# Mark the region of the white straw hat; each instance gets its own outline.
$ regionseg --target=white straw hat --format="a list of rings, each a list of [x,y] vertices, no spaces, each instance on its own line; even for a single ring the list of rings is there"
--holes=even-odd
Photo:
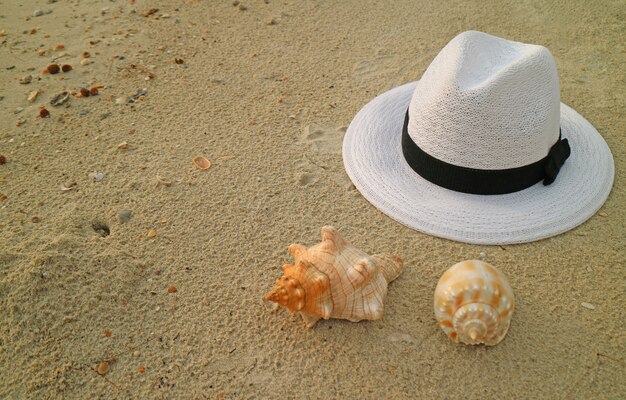
[[[614,174],[613,158],[607,144],[593,126],[574,110],[560,102],[556,65],[549,51],[541,46],[510,41],[475,31],[460,34],[447,44],[434,59],[420,80],[397,87],[375,98],[359,111],[346,132],[343,144],[343,157],[346,170],[356,187],[374,206],[400,223],[428,234],[468,243],[487,244],[523,243],[549,237],[572,229],[592,216],[603,204],[611,190]]]

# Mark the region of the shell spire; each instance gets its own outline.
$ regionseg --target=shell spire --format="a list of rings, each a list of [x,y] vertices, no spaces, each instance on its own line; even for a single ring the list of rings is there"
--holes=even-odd
[[[496,345],[504,338],[508,330],[514,309],[514,295],[511,287],[505,275],[493,266],[485,262],[477,260],[470,260],[455,264],[442,275],[435,290],[434,307],[436,319],[448,337],[458,343]]]
[[[267,294],[266,299],[285,307],[292,312],[299,312],[308,327],[312,327],[319,319],[340,318],[353,321],[381,319],[383,312],[383,301],[386,295],[388,283],[398,277],[402,270],[402,260],[398,257],[386,254],[370,256],[351,245],[331,226],[322,227],[322,242],[309,248],[299,244],[291,244],[287,250],[294,258],[294,264],[286,264],[283,268],[283,276],[277,280],[272,290]]]

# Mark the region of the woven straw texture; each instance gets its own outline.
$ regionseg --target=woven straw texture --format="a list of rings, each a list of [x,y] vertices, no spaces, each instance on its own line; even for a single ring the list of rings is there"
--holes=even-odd
[[[451,164],[480,169],[505,169],[528,165],[545,157],[553,144],[557,141],[559,132],[559,82],[555,63],[549,51],[544,47],[505,40],[479,32],[471,31],[460,34],[447,44],[435,58],[418,83],[410,107],[409,133],[415,143],[430,155]]]
[[[477,78],[465,79],[469,73],[448,65],[454,72],[434,79],[428,74],[437,75],[437,71],[431,71],[438,62],[436,58],[420,81],[397,87],[375,98],[356,115],[344,136],[343,151],[344,165],[349,176],[362,195],[381,211],[404,225],[428,234],[468,243],[483,244],[504,244],[528,242],[556,235],[574,228],[592,216],[603,204],[611,190],[614,174],[613,158],[607,144],[591,124],[574,110],[559,102],[556,69],[537,58],[546,58],[542,47],[524,45],[526,54],[519,63],[532,67],[544,63],[538,83],[531,83],[539,100],[524,92],[523,86],[534,80],[524,72],[519,82],[514,82],[516,74],[507,69],[510,78],[503,77],[502,71],[481,76],[484,71],[476,71]],[[522,191],[503,195],[476,195],[457,192],[442,188],[422,178],[407,165],[402,154],[401,135],[404,115],[409,105],[411,117],[418,121],[409,126],[411,136],[425,151],[447,162],[472,168],[495,169],[524,165],[544,157],[558,136],[558,125],[562,130],[562,137],[568,139],[572,151],[554,183],[546,187],[540,182]],[[504,93],[507,86],[521,92],[514,100],[500,94],[494,101],[485,92],[490,90]],[[483,89],[460,90],[461,85],[473,80],[482,81]],[[457,47],[456,56],[472,49],[472,45],[461,40],[457,43],[450,42]],[[487,133],[477,133],[482,120],[498,126]],[[463,100],[458,110],[451,110],[450,95]],[[459,126],[467,126],[466,132],[474,132],[469,137],[460,133]],[[558,111],[550,108],[556,97]],[[446,56],[441,61],[447,63],[454,59]],[[455,126],[448,118],[459,118]],[[467,92],[477,92],[476,97],[467,96]],[[449,140],[437,144],[446,134]],[[487,137],[497,131],[501,136]],[[448,134],[453,129],[458,129],[455,135]],[[444,109],[435,106],[446,102]],[[434,82],[422,82],[428,78]]]

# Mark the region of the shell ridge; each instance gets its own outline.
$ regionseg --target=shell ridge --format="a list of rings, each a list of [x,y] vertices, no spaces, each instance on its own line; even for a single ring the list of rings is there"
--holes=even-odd
[[[300,260],[305,259],[307,254],[307,250],[305,246],[304,246],[300,244],[293,243],[295,244],[291,244],[288,248],[288,252],[294,257],[296,265]]]
[[[335,255],[335,262],[332,268],[337,276],[339,285],[332,288],[333,296],[336,299],[340,299],[338,304],[343,304],[343,307],[337,307],[336,312],[340,315],[349,315],[348,308],[349,306],[352,313],[354,312],[353,303],[353,297],[357,295],[358,291],[361,286],[354,283],[351,278],[351,271],[353,267],[350,256],[352,252],[346,247],[343,251]]]
[[[330,282],[329,276],[323,271],[318,268],[311,262],[306,262],[306,268],[310,268],[314,269],[316,273],[320,274],[324,277],[311,283],[316,288],[316,293],[321,293],[324,295],[322,296],[315,297],[309,301],[310,306],[307,309],[307,313],[326,319],[330,318],[333,310],[332,303],[333,305],[332,291],[327,283]],[[330,310],[326,310],[329,306],[330,302]],[[305,295],[306,297],[306,290]]]
[[[329,319],[332,315],[334,308],[334,304],[333,294],[330,286],[327,288],[328,298],[324,304],[322,304],[321,309],[321,316],[325,319]],[[323,271],[318,271],[325,276],[326,280],[326,282],[330,282],[330,277]],[[327,308],[331,308],[328,311]]]
[[[339,233],[336,229],[330,226],[326,226],[322,228],[322,241],[319,245],[323,248],[328,250],[330,253],[337,252],[341,252],[344,247],[348,244]]]
[[[371,300],[369,306],[370,310],[372,310],[372,315],[378,318],[382,317],[384,311],[384,307],[382,297],[386,296],[387,292],[387,284],[386,279],[383,285],[376,285],[381,289],[377,290],[373,290]]]
[[[388,283],[389,283],[396,279],[401,273],[403,269],[403,261],[399,258],[386,253],[376,254],[371,257],[377,265],[378,269],[381,271]]]

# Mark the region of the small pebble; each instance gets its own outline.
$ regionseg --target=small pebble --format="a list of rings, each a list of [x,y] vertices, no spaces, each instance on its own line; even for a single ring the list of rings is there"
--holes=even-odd
[[[269,18],[266,22],[267,25],[276,25],[277,23],[276,19],[272,18],[270,20]]]
[[[582,302],[581,305],[583,307],[591,310],[595,310],[595,306],[593,304],[585,302]]]
[[[98,374],[103,375],[105,375],[108,371],[108,364],[104,362],[102,362],[98,365],[97,370]]]
[[[2,202],[6,200],[7,198],[7,196],[3,194],[0,194],[0,202]]]
[[[86,115],[90,113],[90,110],[88,109],[83,109],[78,112],[78,114],[82,116]]]
[[[84,51],[82,54],[82,57],[85,58],[90,58],[91,55],[90,54],[88,51]]]
[[[46,108],[42,107],[41,107],[39,111],[39,116],[42,118],[48,117],[50,114],[48,110]]]
[[[152,15],[158,12],[160,10],[157,8],[153,7],[149,9],[142,15],[145,17],[151,16]]]
[[[59,65],[55,64],[51,64],[46,67],[47,71],[51,74],[57,74],[60,70],[60,69]]]
[[[123,142],[117,145],[118,149],[123,150],[127,149],[128,148],[128,144],[127,142]]]
[[[134,351],[133,354],[134,357],[139,357],[141,355],[140,351]]]
[[[240,11],[244,11],[247,10],[247,6],[243,5],[244,4],[240,4],[239,3],[238,8]]]
[[[123,224],[129,222],[132,216],[132,211],[130,210],[120,210],[117,214],[118,221]]]
[[[177,292],[177,288],[174,286],[172,286],[168,288],[168,293],[175,293]]]
[[[143,100],[144,96],[147,94],[147,90],[145,87],[144,89],[138,90],[137,93],[136,93],[129,98],[127,99],[127,103],[134,103],[140,100]]]
[[[64,64],[61,66],[61,70],[64,72],[68,72],[72,70],[72,66],[68,64]]]
[[[192,162],[195,167],[200,170],[206,170],[210,168],[212,164],[211,163],[207,158],[201,156],[197,156],[192,159]]]
[[[59,184],[59,189],[63,191],[67,191],[74,190],[76,187],[76,182],[72,181],[68,182]]]
[[[480,252],[479,255],[480,258],[483,259],[486,257],[486,253],[484,252]]]
[[[91,96],[94,96],[98,95],[98,89],[97,87],[93,87],[89,89],[89,92]]]
[[[408,343],[416,343],[416,340],[410,335],[405,333],[397,332],[396,332],[389,335],[388,340],[393,343],[397,343],[401,342]]]
[[[607,217],[608,215],[608,213],[602,211],[597,214],[602,217]]]
[[[37,9],[33,12],[32,16],[35,17],[36,17],[44,15],[44,11],[39,9]]]
[[[149,238],[154,238],[157,234],[156,230],[152,229],[148,231],[147,236]]]
[[[79,91],[81,97],[89,97],[91,93],[89,89],[85,88],[80,88]]]
[[[69,92],[65,91],[56,95],[51,99],[50,104],[54,106],[58,106],[63,104],[68,101],[70,96]]]
[[[33,216],[31,219],[31,220],[33,223],[37,223],[41,222],[41,218],[37,217],[38,216]]]
[[[22,77],[21,77],[19,81],[20,84],[29,84],[32,80],[32,76],[30,75],[26,75]]]
[[[40,93],[40,91],[38,90],[33,90],[35,91],[31,91],[31,92],[27,98],[28,103],[29,102],[33,102],[37,98]]]
[[[157,174],[156,178],[156,182],[158,186],[163,186],[167,187],[171,186],[172,183],[166,179],[165,179]]]
[[[90,64],[90,60],[86,58],[83,58],[80,63],[82,64],[80,65],[86,65]]]
[[[101,172],[93,172],[87,175],[89,176],[89,177],[94,179],[96,181],[100,181],[105,178],[105,174]]]
[[[7,161],[6,156],[0,154],[0,165],[2,165],[6,164]]]

